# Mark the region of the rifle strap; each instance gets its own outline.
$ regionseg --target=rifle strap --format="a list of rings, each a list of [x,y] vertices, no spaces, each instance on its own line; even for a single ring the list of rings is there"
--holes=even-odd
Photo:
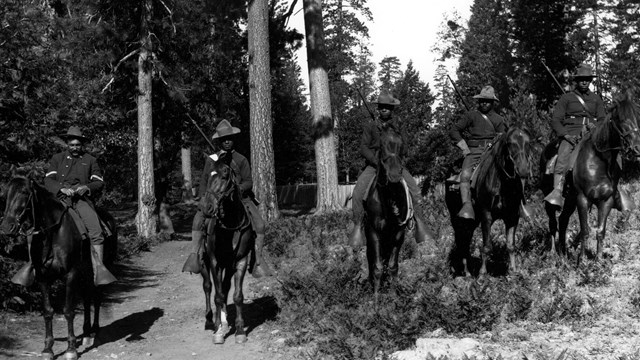
[[[494,132],[496,131],[495,127],[488,117],[484,114],[480,112],[479,112],[482,117],[489,123],[494,131]]]
[[[591,120],[594,118],[587,107],[585,102],[581,96],[574,92],[573,93],[576,97],[580,103],[590,119]],[[583,125],[585,125],[584,123]]]

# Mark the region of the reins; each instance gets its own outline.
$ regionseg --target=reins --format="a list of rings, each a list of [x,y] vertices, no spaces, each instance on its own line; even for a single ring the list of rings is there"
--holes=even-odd
[[[225,189],[219,199],[215,200],[220,204],[224,199],[229,197],[234,191],[239,191],[238,187],[234,180],[233,172],[231,172],[226,183]],[[218,222],[219,226],[225,229],[225,230],[234,231],[242,229],[250,225],[250,221],[243,206],[244,218],[239,225],[233,227],[229,227],[225,225],[222,221]],[[214,215],[213,213],[213,217],[219,220],[223,220],[219,215],[221,207],[220,205]],[[239,201],[243,201],[240,198]]]

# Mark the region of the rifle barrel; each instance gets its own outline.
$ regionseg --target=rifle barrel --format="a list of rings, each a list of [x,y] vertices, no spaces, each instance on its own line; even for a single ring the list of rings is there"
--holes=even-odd
[[[451,83],[455,91],[465,107],[465,108],[468,112],[470,109],[461,93],[449,75],[447,73],[447,76]]]

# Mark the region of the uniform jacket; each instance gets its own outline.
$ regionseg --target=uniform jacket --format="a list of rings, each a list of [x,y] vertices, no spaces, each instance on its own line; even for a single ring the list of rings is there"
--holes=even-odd
[[[244,196],[248,196],[251,192],[253,183],[252,178],[250,165],[246,157],[233,150],[231,152],[230,165],[236,176],[235,180]],[[214,161],[209,157],[207,157],[199,186],[198,194],[201,196],[206,192],[209,179],[214,168]],[[230,158],[224,156],[222,161]]]
[[[590,91],[585,94],[581,93],[576,89],[561,96],[554,108],[551,125],[558,138],[565,135],[580,135],[582,130],[583,126],[590,122],[601,121],[605,119],[605,115],[604,104],[601,98],[596,94]],[[586,106],[589,111],[586,112],[576,95],[581,96],[584,101]]]
[[[492,139],[499,133],[504,133],[507,129],[506,124],[503,117],[499,115],[493,110],[486,114],[491,123],[490,125],[479,110],[467,111],[455,124],[454,124],[449,133],[452,140],[456,143],[464,139],[469,147],[485,146],[480,144]]]
[[[377,167],[378,161],[378,154],[381,144],[380,136],[382,131],[383,123],[380,119],[370,122],[365,126],[362,134],[360,148],[360,152],[365,158],[366,165]],[[397,120],[391,119],[387,124],[393,127],[398,131],[402,138],[403,145],[401,151],[403,157],[406,153],[406,138],[405,134],[400,127]]]
[[[97,162],[96,158],[89,154],[85,153],[75,158],[67,151],[55,154],[48,163],[45,178],[45,186],[52,194],[57,195],[61,188],[73,188],[82,185],[88,186],[91,191],[89,197],[93,199],[100,193],[104,186],[104,182],[102,172]]]

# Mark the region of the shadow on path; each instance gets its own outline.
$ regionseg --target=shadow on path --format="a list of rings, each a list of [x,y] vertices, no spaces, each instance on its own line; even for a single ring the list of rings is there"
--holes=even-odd
[[[276,299],[271,296],[267,296],[255,299],[250,303],[245,303],[243,309],[246,330],[248,336],[252,330],[268,321],[272,321],[276,319],[279,309]],[[233,330],[226,335],[228,337],[235,333],[235,329],[234,325],[236,316],[236,310],[235,305],[227,305],[227,313],[228,321]]]

